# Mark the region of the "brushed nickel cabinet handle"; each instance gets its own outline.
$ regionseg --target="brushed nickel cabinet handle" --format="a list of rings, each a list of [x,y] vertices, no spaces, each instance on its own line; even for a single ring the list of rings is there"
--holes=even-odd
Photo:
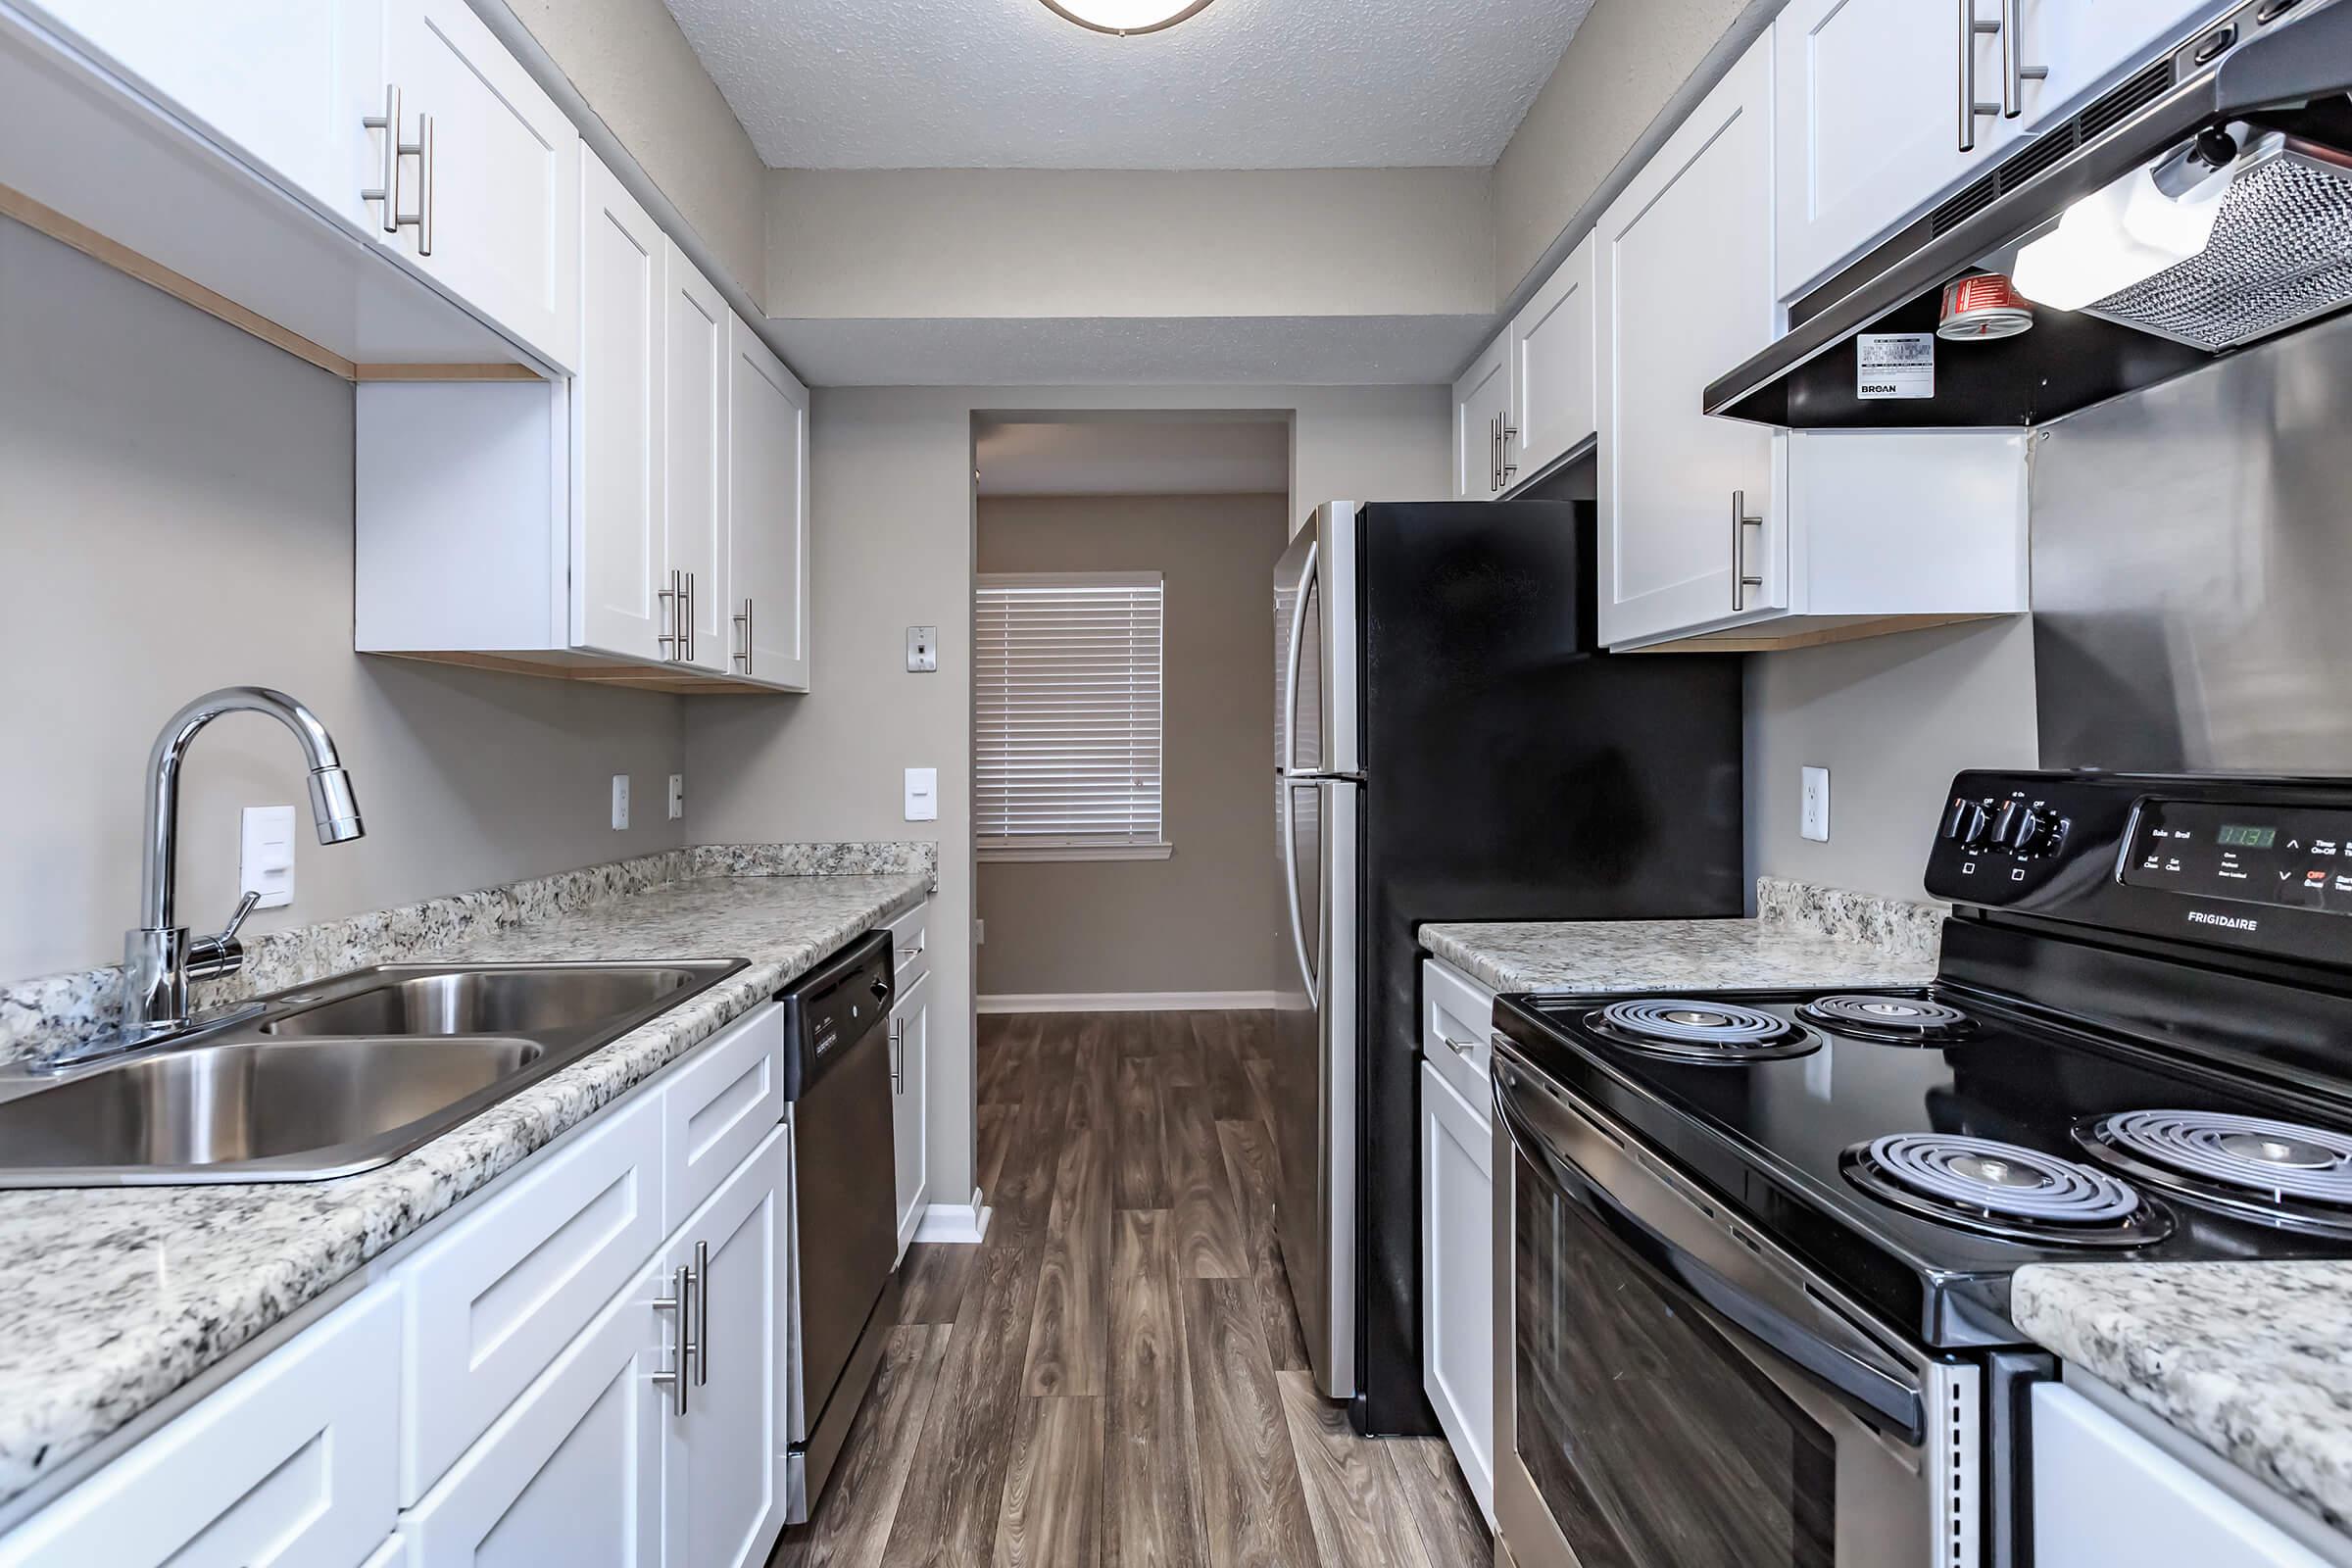
[[[695,658],[695,574],[690,570],[683,574],[683,600],[684,616],[681,623],[684,651],[682,657],[685,662],[692,662]]]
[[[1978,35],[1995,33],[2001,30],[2001,23],[1981,21],[1976,15],[1976,0],[1958,0],[1958,150],[1963,153],[1974,152],[1977,146],[1975,123],[1978,117],[2001,114],[2000,105],[1980,102],[1976,95],[1975,40]]]
[[[2002,114],[2006,119],[2019,119],[2023,112],[2023,83],[2027,80],[2047,80],[2050,72],[2046,66],[2028,67],[2023,64],[2023,30],[2022,0],[2002,0],[2002,20],[2001,24],[2004,73]]]
[[[711,1270],[710,1250],[708,1241],[697,1241],[695,1249],[695,1306],[697,1352],[695,1381],[698,1386],[707,1386],[711,1352],[711,1338],[710,1326],[710,1302],[711,1292]]]
[[[362,200],[381,202],[380,227],[386,234],[396,234],[400,225],[397,215],[399,174],[402,152],[399,135],[402,96],[398,84],[388,83],[385,89],[385,109],[382,117],[368,116],[362,121],[365,128],[383,131],[380,182],[376,188],[362,190]]]
[[[651,1374],[651,1382],[673,1389],[673,1413],[683,1419],[689,1412],[689,1388],[694,1379],[688,1369],[700,1361],[700,1352],[694,1324],[695,1271],[689,1265],[680,1265],[676,1270],[672,1295],[655,1298],[652,1304],[657,1310],[677,1312],[677,1348],[674,1369]]]
[[[1747,515],[1743,489],[1733,492],[1732,517],[1734,522],[1733,547],[1734,610],[1736,613],[1745,608],[1745,591],[1750,588],[1760,588],[1763,584],[1762,576],[1749,573],[1746,566],[1745,528],[1752,526],[1761,529],[1765,520],[1762,516]]]
[[[419,160],[420,193],[417,213],[418,254],[423,257],[432,256],[434,248],[434,198],[437,166],[434,117],[426,113],[419,118],[419,138],[415,148]]]
[[[904,1093],[903,1054],[904,1050],[904,1025],[902,1020],[893,1020],[890,1034],[893,1091],[895,1096]]]
[[[673,569],[670,573],[670,587],[658,591],[657,599],[665,610],[664,619],[670,629],[660,634],[658,640],[663,660],[674,661],[683,656],[676,651],[682,646],[682,638],[677,629],[681,620],[681,602],[680,573]]]
[[[735,661],[745,674],[753,673],[752,636],[754,602],[748,597],[743,601],[744,609],[732,617],[735,626],[740,635],[742,649],[735,656]]]
[[[1507,424],[1507,416],[1498,416],[1500,462],[1499,474],[1496,488],[1498,492],[1506,488],[1518,471],[1515,464],[1508,461],[1510,444],[1520,437],[1520,428]]]
[[[1476,1049],[1476,1043],[1472,1041],[1460,1041],[1439,1030],[1439,1040],[1456,1055],[1466,1056]]]

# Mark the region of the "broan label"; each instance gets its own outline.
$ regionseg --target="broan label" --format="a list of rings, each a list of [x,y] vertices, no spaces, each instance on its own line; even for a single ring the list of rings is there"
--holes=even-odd
[[[1935,336],[1932,332],[1901,334],[1862,334],[1857,337],[1857,397],[1862,400],[1932,399],[1935,394]]]
[[[2186,912],[2186,919],[2191,923],[2213,926],[2235,931],[2254,932],[2259,931],[2259,920],[2254,917],[2222,914],[2193,909]]]

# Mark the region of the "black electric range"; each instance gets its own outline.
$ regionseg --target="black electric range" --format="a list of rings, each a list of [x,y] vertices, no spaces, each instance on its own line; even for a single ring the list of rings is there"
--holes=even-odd
[[[1964,772],[1935,811],[1926,887],[1954,905],[1934,982],[1914,990],[1705,991],[1505,996],[1495,1007],[1496,1193],[1509,1251],[1498,1261],[1497,1514],[1520,1561],[1964,1563],[2017,1561],[2026,1388],[2055,1371],[2010,1320],[2012,1277],[2026,1265],[2352,1256],[2352,780]],[[1663,1474],[1736,1500],[1698,1526],[1653,1479]]]

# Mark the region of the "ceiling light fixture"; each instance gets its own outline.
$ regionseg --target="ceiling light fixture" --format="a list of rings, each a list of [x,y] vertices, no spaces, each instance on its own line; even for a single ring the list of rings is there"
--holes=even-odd
[[[1170,28],[1204,9],[1211,0],[1042,0],[1047,7],[1064,19],[1089,29],[1120,36],[1144,34]]]

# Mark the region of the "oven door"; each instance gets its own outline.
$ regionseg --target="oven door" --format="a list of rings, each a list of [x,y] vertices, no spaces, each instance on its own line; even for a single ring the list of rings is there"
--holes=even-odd
[[[1498,1037],[1494,1058],[1498,1191],[1509,1211],[1497,1216],[1498,1529],[1520,1568],[1973,1568],[1979,1563],[1981,1437],[1978,1367],[1936,1361],[1874,1326],[1828,1283],[1740,1222],[1594,1109],[1534,1070]]]

